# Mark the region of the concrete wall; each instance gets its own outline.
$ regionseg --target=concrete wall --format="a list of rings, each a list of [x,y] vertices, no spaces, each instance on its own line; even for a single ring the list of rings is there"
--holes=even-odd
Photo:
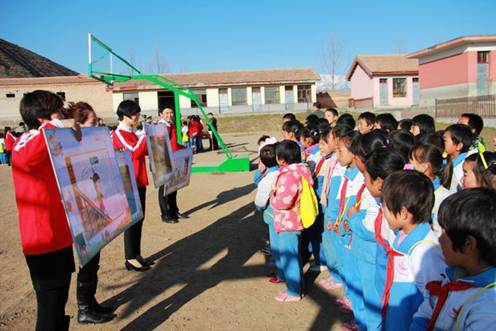
[[[71,102],[83,101],[89,103],[95,110],[98,116],[107,119],[115,119],[115,114],[113,106],[113,97],[111,92],[106,90],[106,86],[102,83],[96,81],[91,83],[69,84],[44,84],[17,86],[12,85],[8,86],[0,86],[0,123],[11,124],[17,123],[22,120],[19,111],[20,102],[24,94],[36,90],[46,90],[54,92],[65,92],[66,101]],[[6,93],[14,93],[16,98],[7,98]]]
[[[371,78],[367,74],[358,64],[350,80],[351,86],[351,97],[354,99],[362,99],[369,98],[373,96],[373,82]]]

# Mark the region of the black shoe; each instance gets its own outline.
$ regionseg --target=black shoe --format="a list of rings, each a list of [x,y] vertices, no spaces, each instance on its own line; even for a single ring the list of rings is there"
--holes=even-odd
[[[165,216],[162,216],[162,221],[165,223],[171,224],[175,224],[179,222],[178,221],[177,219]]]
[[[186,215],[178,212],[177,213],[178,218],[183,219],[187,219],[190,217]]]
[[[113,313],[115,309],[111,307],[101,305],[95,300],[91,307],[92,309],[93,310],[101,314],[113,314]]]
[[[135,266],[126,260],[125,265],[126,269],[129,271],[133,270],[136,271],[145,271],[150,269],[150,266],[146,265],[143,265],[140,267]]]
[[[152,260],[143,258],[141,255],[137,255],[139,256],[136,256],[136,261],[137,259],[142,265],[146,266],[150,266],[156,263]]]
[[[92,306],[79,306],[78,315],[78,322],[82,324],[91,324],[89,323],[98,324],[105,323],[110,321],[114,319],[115,315],[111,313],[106,314],[104,313],[97,312]]]

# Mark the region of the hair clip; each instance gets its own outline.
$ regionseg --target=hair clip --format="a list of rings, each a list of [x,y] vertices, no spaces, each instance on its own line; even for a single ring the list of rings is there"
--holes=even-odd
[[[484,168],[484,169],[488,169],[488,165],[486,160],[484,156],[484,152],[486,151],[485,146],[480,142],[478,142],[478,147],[477,145],[479,155],[482,161]]]
[[[403,168],[403,170],[415,170],[413,164],[409,163],[406,163]]]

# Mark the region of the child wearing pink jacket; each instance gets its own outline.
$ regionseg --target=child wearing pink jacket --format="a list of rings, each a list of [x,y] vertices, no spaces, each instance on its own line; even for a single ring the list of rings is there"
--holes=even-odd
[[[286,281],[287,289],[279,293],[275,298],[279,302],[293,302],[301,300],[302,294],[302,263],[300,253],[300,248],[301,232],[303,228],[300,216],[300,198],[302,190],[302,176],[306,179],[311,186],[313,186],[313,180],[310,170],[307,165],[301,162],[301,153],[300,148],[296,142],[285,140],[276,145],[276,158],[280,168],[280,173],[275,183],[273,191],[270,198],[270,204],[273,208],[274,222],[275,229],[278,237],[281,263]]]

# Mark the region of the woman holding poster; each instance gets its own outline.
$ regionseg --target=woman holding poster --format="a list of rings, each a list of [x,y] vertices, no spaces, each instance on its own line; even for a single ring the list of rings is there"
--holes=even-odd
[[[78,323],[95,323],[95,324],[108,322],[114,318],[113,309],[100,305],[97,301],[95,297],[97,287],[98,279],[97,273],[99,268],[100,253],[97,253],[85,266],[80,268],[77,277],[77,290],[76,292],[78,308]],[[97,126],[97,117],[95,112],[89,104],[84,102],[79,102],[71,105],[67,110],[67,116],[74,119],[76,122],[80,123],[81,127],[93,127]]]
[[[80,131],[73,120],[59,120],[60,113],[63,107],[63,100],[57,95],[47,91],[39,90],[25,94],[21,101],[20,108],[20,114],[30,131],[25,133],[15,142],[12,152],[12,174],[14,183],[22,247],[29,270],[33,286],[36,293],[37,309],[36,331],[69,330],[70,316],[65,315],[65,310],[72,273],[75,269],[72,247],[72,239],[62,202],[43,133],[43,129],[73,126],[79,136]]]
[[[141,245],[142,227],[144,219],[146,196],[146,187],[148,183],[147,171],[145,159],[147,152],[146,136],[144,134],[138,137],[134,131],[139,123],[140,114],[141,110],[138,104],[130,100],[125,100],[120,103],[117,110],[117,115],[120,123],[112,135],[113,146],[117,150],[129,150],[131,153],[143,214],[143,218],[124,232],[125,259],[126,259],[125,265],[127,270],[142,271],[149,270],[152,262],[145,260],[141,255]]]

